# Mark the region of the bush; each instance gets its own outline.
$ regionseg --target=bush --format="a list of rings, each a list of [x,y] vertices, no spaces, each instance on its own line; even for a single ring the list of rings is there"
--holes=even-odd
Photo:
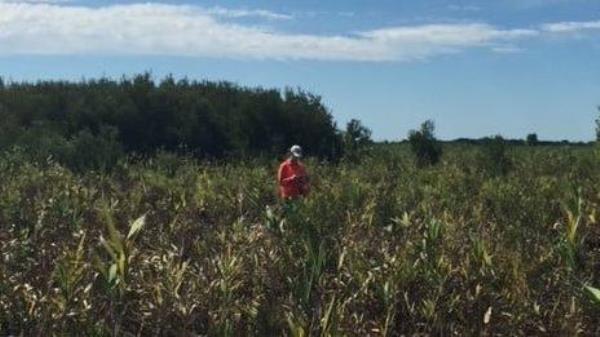
[[[107,127],[103,127],[96,136],[88,130],[80,131],[70,142],[69,151],[70,149],[69,157],[65,159],[65,164],[70,168],[76,171],[83,171],[90,169],[108,170],[114,166],[120,158],[124,157],[124,153],[117,136],[118,132],[115,128]]]
[[[417,166],[421,167],[430,165],[434,165],[439,162],[442,154],[442,148],[434,135],[435,126],[433,120],[428,120],[421,124],[420,130],[411,130],[408,139],[413,153],[415,154]]]
[[[526,144],[530,146],[534,146],[538,145],[539,142],[538,137],[536,133],[530,133],[532,134],[528,134],[526,140]]]
[[[497,134],[494,138],[489,137],[485,139],[481,149],[480,165],[484,170],[493,175],[506,175],[512,167],[512,163],[507,154],[507,144],[504,138]]]
[[[56,161],[72,170],[80,172],[90,169],[101,170],[110,170],[125,154],[118,139],[118,133],[115,128],[102,127],[96,135],[87,129],[80,131],[71,139],[67,139],[47,125],[39,125],[25,130],[15,130],[16,135],[13,146],[3,146],[5,150],[15,147],[22,150],[27,159],[35,163],[43,165],[50,161]]]
[[[51,158],[63,161],[69,156],[68,141],[57,132],[48,126],[42,125],[37,125],[28,129],[20,130],[13,130],[15,136],[13,145],[7,143],[6,148],[14,146],[23,150],[28,158],[33,162],[40,164],[44,163]]]

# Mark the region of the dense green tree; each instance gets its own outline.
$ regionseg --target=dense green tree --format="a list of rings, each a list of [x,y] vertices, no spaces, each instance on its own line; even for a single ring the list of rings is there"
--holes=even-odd
[[[88,158],[96,167],[115,161],[106,151],[114,150],[116,154],[126,153],[151,154],[159,150],[190,153],[201,158],[264,154],[270,156],[283,153],[292,143],[302,144],[310,155],[325,158],[340,156],[342,140],[332,116],[319,96],[300,90],[287,89],[283,91],[259,88],[244,88],[228,82],[191,81],[187,79],[176,81],[171,75],[156,83],[149,73],[119,80],[101,79],[78,82],[42,81],[35,83],[0,83],[0,149],[17,145],[58,157],[69,158],[58,153],[66,153],[76,148],[76,144],[104,144],[99,160]],[[71,149],[60,149],[63,145]],[[38,146],[41,141],[45,146]],[[74,163],[79,168],[81,163]]]

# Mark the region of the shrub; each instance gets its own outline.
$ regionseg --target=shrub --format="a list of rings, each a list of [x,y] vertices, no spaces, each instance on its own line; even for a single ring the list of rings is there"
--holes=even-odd
[[[530,146],[534,146],[538,145],[539,142],[538,137],[536,133],[530,133],[532,134],[528,134],[526,140],[526,144]]]
[[[98,134],[94,134],[88,130],[81,131],[70,141],[69,154],[64,163],[72,169],[78,171],[84,171],[88,169],[93,169],[106,170],[111,168],[116,164],[118,160],[124,156],[123,150],[117,136],[117,129],[110,127],[102,127]]]
[[[430,165],[434,165],[439,162],[442,154],[442,148],[434,134],[435,126],[433,120],[428,120],[421,124],[420,130],[410,130],[408,139],[413,153],[415,154],[417,166],[421,167]]]
[[[63,161],[69,156],[68,141],[57,132],[52,129],[51,127],[43,125],[36,125],[30,128],[22,130],[13,130],[15,135],[14,146],[22,149],[31,161],[39,164],[47,162],[47,160],[51,158]]]
[[[507,154],[507,145],[505,140],[501,135],[497,135],[492,138],[490,137],[486,138],[482,146],[480,161],[480,165],[484,170],[493,175],[506,175],[512,167],[512,163]]]

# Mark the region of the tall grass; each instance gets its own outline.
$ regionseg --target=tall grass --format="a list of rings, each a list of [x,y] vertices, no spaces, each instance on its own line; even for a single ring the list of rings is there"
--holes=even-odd
[[[164,155],[144,161],[121,162],[111,173],[89,172],[78,175],[49,160],[45,165],[29,163],[18,153],[4,153],[0,163],[0,336],[376,336],[596,336],[600,334],[600,229],[596,218],[600,202],[600,159],[592,149],[528,147],[511,150],[512,170],[503,175],[488,174],[476,147],[448,147],[440,165],[417,170],[406,148],[385,147],[366,153],[358,164],[351,162],[330,163],[306,162],[315,185],[308,199],[286,206],[277,201],[274,179],[277,162],[202,164],[187,158]]]

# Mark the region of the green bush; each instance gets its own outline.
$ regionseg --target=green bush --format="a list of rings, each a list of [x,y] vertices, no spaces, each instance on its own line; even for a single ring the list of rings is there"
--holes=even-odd
[[[109,127],[102,127],[96,136],[88,130],[80,131],[69,143],[69,152],[68,157],[63,162],[71,169],[81,172],[90,169],[106,170],[112,168],[120,159],[124,158],[124,153],[121,145],[118,139],[118,132],[115,128]]]
[[[512,169],[512,162],[509,158],[507,152],[507,144],[503,137],[499,135],[492,138],[486,138],[483,143],[481,150],[480,161],[480,167],[486,172],[494,176],[499,175],[505,175]]]
[[[121,159],[125,158],[125,154],[118,139],[117,129],[109,127],[102,127],[96,135],[88,130],[82,130],[70,139],[66,139],[59,133],[48,127],[42,126],[38,126],[17,132],[12,147],[20,148],[24,156],[31,162],[44,165],[50,162],[56,161],[75,171],[82,172],[86,170],[109,170]],[[3,149],[9,150],[10,146]]]
[[[419,167],[434,165],[438,163],[442,154],[442,149],[441,145],[436,139],[434,134],[435,126],[433,121],[428,120],[421,124],[420,130],[410,130],[408,140],[411,146],[411,149],[415,156],[417,165]]]
[[[538,137],[536,133],[530,133],[532,134],[528,134],[526,138],[526,144],[530,146],[535,146],[539,144],[539,142]]]
[[[31,161],[38,163],[44,163],[51,159],[57,160],[62,162],[66,162],[70,156],[70,144],[62,135],[51,127],[43,125],[35,125],[37,126],[22,130],[17,130],[17,134],[14,140],[13,146],[23,149]]]

